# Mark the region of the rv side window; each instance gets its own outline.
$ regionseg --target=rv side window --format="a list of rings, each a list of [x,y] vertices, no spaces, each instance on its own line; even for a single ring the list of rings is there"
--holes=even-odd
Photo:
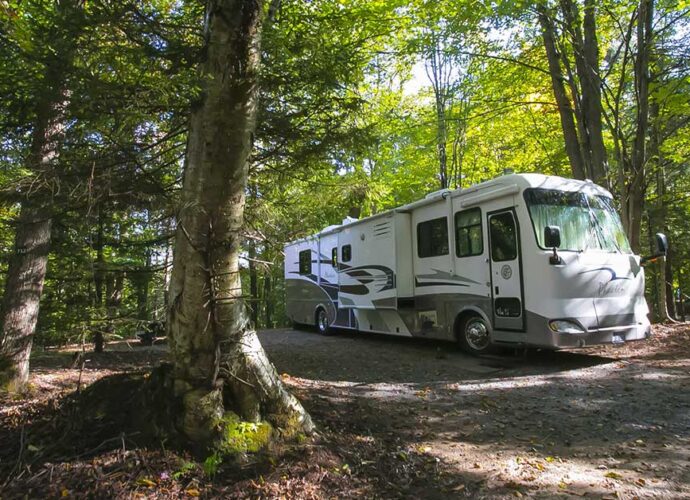
[[[344,245],[341,250],[341,258],[342,262],[349,262],[351,259],[351,245],[347,244],[349,245]]]
[[[331,262],[333,267],[336,268],[337,268],[337,264],[338,260],[337,256],[338,254],[337,247],[333,247],[331,253]]]
[[[305,250],[300,252],[299,253],[299,275],[307,275],[312,273],[311,250]]]
[[[418,256],[421,258],[445,255],[449,253],[447,217],[440,218],[422,222],[417,225],[417,238]]]
[[[503,261],[514,260],[517,256],[517,247],[515,222],[511,212],[506,212],[491,216],[490,221],[491,256],[493,261]]]
[[[457,257],[463,257],[481,255],[483,252],[483,240],[481,220],[481,211],[479,207],[455,213],[455,223],[456,253]]]

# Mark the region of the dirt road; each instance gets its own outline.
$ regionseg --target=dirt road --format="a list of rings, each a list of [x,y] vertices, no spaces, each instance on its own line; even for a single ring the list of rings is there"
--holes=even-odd
[[[435,458],[443,472],[440,483],[403,485],[400,494],[423,491],[426,496],[446,496],[463,491],[474,496],[586,496],[618,498],[690,498],[690,339],[687,330],[657,328],[657,337],[650,342],[590,349],[586,352],[533,352],[526,355],[476,358],[462,354],[449,344],[357,334],[322,337],[312,332],[278,330],[261,333],[262,342],[277,367],[318,420],[339,430],[346,419],[348,430],[361,440],[392,437],[401,463],[415,451]]]

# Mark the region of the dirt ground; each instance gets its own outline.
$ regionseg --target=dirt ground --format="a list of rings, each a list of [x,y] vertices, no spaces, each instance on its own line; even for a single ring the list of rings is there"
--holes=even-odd
[[[0,402],[0,499],[25,496],[182,498],[186,497],[317,498],[517,498],[690,498],[690,326],[655,327],[655,336],[649,341],[569,352],[531,352],[481,358],[468,357],[446,343],[347,333],[323,338],[314,332],[283,329],[261,332],[261,341],[282,377],[310,411],[320,432],[309,441],[272,450],[267,454],[224,466],[211,478],[187,457],[163,450],[146,450],[136,446],[136,438],[121,434],[61,456],[48,452],[50,444],[31,435],[31,421],[50,421],[61,409],[62,396],[103,376],[123,371],[144,370],[167,357],[165,344],[146,347],[121,342],[109,345],[107,353],[88,355],[82,369],[72,367],[75,355],[68,351],[36,353],[32,381],[36,389],[32,399]]]

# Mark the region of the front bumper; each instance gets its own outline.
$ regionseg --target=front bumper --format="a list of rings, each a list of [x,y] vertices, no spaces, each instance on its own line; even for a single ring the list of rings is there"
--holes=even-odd
[[[603,344],[616,344],[645,339],[651,337],[651,326],[647,323],[641,323],[639,324],[605,328],[594,330],[589,330],[585,332],[572,334],[549,332],[552,340],[551,345],[556,348],[575,348]]]

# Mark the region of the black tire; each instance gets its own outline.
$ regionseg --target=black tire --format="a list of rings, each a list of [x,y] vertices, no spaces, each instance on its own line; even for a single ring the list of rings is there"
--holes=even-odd
[[[332,330],[329,323],[328,316],[324,308],[320,307],[316,310],[315,318],[316,328],[318,333],[325,336],[332,334]]]
[[[464,317],[458,324],[457,338],[460,348],[467,353],[477,356],[492,353],[494,349],[490,339],[490,328],[486,321],[479,315],[474,314]]]

